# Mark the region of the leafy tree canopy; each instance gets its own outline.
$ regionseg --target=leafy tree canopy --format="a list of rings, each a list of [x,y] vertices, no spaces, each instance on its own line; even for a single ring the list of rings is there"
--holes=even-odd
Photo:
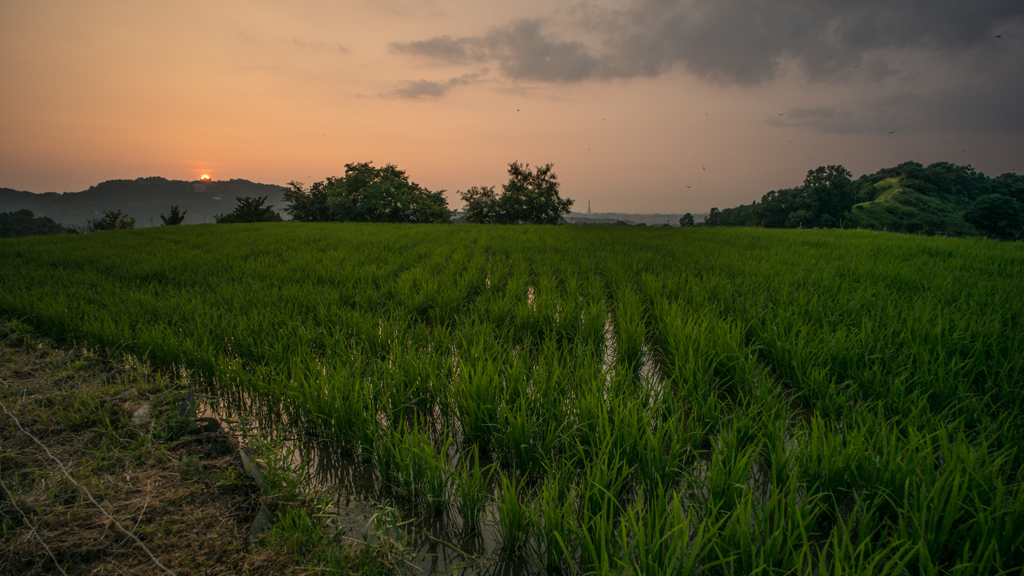
[[[166,217],[162,214],[159,214],[164,226],[173,226],[182,224],[185,215],[189,211],[180,212],[178,205],[172,205],[170,211],[170,215]]]
[[[532,170],[528,164],[521,164],[517,161],[509,165],[509,182],[503,185],[501,196],[496,194],[493,187],[474,187],[460,194],[465,206],[468,222],[480,223],[520,224],[524,223],[543,224],[558,224],[564,215],[569,213],[574,200],[561,198],[559,192],[559,183],[550,163]]]
[[[712,207],[709,211],[709,213],[704,220],[703,224],[707,226],[716,226],[721,225],[721,219],[722,213],[720,209],[716,207]]]
[[[1024,231],[1024,203],[1006,195],[990,194],[981,197],[974,201],[964,215],[965,220],[983,232],[987,235],[1003,239],[1019,239]]]
[[[940,162],[925,166],[916,162],[905,163],[864,175],[853,181],[849,172],[841,166],[823,166],[808,172],[802,187],[769,191],[759,202],[723,210],[709,217],[705,224],[732,226],[753,225],[778,228],[793,227],[855,227],[911,233],[958,235],[983,235],[1004,239],[1019,238],[1024,232],[1024,224],[1018,220],[1018,210],[1024,210],[1024,176],[1008,172],[995,178],[989,178],[969,165]]]
[[[690,213],[685,213],[679,220],[679,225],[682,227],[691,227],[695,225],[695,221],[693,215]]]
[[[467,222],[486,224],[499,223],[503,220],[498,196],[493,186],[478,187],[474,186],[464,192],[460,192],[460,196],[464,204]]]
[[[89,220],[85,226],[84,231],[91,232],[113,230],[135,229],[136,219],[128,216],[119,209],[115,211],[107,210],[101,218],[96,220]]]
[[[857,196],[851,173],[842,165],[828,165],[809,170],[801,187],[797,188],[771,191],[763,196],[761,203],[751,210],[751,218],[754,224],[769,227],[836,227],[840,226],[846,214],[857,202]]]
[[[290,204],[285,209],[296,221],[317,222],[329,221],[346,222],[393,222],[416,223],[448,222],[451,216],[443,190],[432,192],[411,181],[405,172],[390,164],[380,168],[372,166],[372,162],[346,164],[345,177],[328,177],[326,181],[316,182],[307,189],[299,182],[289,182],[291,189],[285,192],[284,199]]]
[[[215,216],[216,223],[244,223],[267,222],[278,222],[282,221],[282,217],[273,208],[273,206],[264,206],[268,196],[261,197],[240,197],[236,198],[237,204],[235,210],[228,214],[223,214]]]
[[[70,233],[75,231],[61,225],[50,218],[41,216],[37,217],[32,211],[25,209],[12,212],[6,212],[0,213],[0,237],[17,237],[37,235],[48,235]]]

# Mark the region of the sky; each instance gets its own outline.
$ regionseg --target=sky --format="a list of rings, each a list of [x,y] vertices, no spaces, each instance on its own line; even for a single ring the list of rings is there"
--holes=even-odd
[[[33,192],[78,191],[108,179],[154,176],[185,180],[242,178],[263,183],[312,182],[343,174],[346,162],[394,163],[423,187],[447,190],[451,208],[462,206],[456,191],[506,182],[508,163],[553,164],[564,196],[576,199],[575,210],[601,212],[698,213],[754,201],[770,190],[798,186],[809,168],[840,163],[857,176],[908,161],[966,163],[991,176],[1024,169],[1024,6],[1021,0],[648,0],[627,1],[489,0],[216,1],[0,0],[0,186]]]

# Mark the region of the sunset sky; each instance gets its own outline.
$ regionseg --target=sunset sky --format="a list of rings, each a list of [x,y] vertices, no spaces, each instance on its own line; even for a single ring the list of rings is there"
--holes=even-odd
[[[103,180],[157,175],[173,179],[242,178],[265,183],[310,182],[343,173],[345,162],[395,163],[423,187],[448,190],[451,208],[461,207],[455,192],[476,185],[501,185],[509,162],[554,163],[565,196],[577,199],[576,210],[635,212],[698,212],[750,202],[771,189],[799,185],[808,168],[842,163],[856,176],[907,161],[967,163],[991,176],[1024,169],[1024,3],[1020,0],[823,0],[553,1],[429,0],[242,2],[0,0],[0,186],[33,192],[82,190]]]

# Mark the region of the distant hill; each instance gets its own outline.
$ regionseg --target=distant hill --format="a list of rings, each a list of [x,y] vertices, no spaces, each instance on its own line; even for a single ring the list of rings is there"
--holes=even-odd
[[[926,166],[912,161],[853,179],[842,177],[843,167],[822,167],[809,173],[804,185],[798,188],[769,191],[759,202],[712,212],[704,223],[708,225],[783,227],[842,227],[954,236],[987,236],[1006,239],[1019,239],[1024,233],[1024,176],[1008,172],[992,179],[970,167],[943,162]]]
[[[183,224],[214,223],[214,215],[231,212],[236,204],[236,197],[268,197],[267,203],[279,211],[284,208],[282,196],[286,189],[281,186],[257,183],[242,179],[223,181],[191,181],[168,180],[157,176],[132,180],[108,180],[83,191],[59,193],[54,192],[36,193],[0,188],[0,213],[28,209],[38,216],[44,216],[65,225],[80,226],[93,219],[97,219],[107,210],[120,210],[136,219],[137,227],[160,226],[160,214],[168,215],[171,205],[178,205],[182,211],[188,210]]]

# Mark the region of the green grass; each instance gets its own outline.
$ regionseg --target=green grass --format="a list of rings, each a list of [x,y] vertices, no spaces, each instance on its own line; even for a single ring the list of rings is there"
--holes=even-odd
[[[852,208],[850,226],[858,228],[913,233],[938,234],[948,234],[956,236],[971,236],[977,233],[973,228],[965,222],[963,215],[967,207],[964,202],[950,198],[929,196],[904,186],[903,178],[890,178],[874,184],[876,195],[872,201],[857,204]]]
[[[138,355],[160,369],[186,369],[222,397],[373,465],[381,481],[427,516],[457,511],[468,522],[493,523],[507,555],[527,558],[539,569],[597,573],[811,574],[828,573],[952,574],[1016,572],[1024,567],[1024,295],[1024,257],[1019,244],[848,231],[281,224],[220,227],[204,226],[0,241],[0,314],[54,337]]]

